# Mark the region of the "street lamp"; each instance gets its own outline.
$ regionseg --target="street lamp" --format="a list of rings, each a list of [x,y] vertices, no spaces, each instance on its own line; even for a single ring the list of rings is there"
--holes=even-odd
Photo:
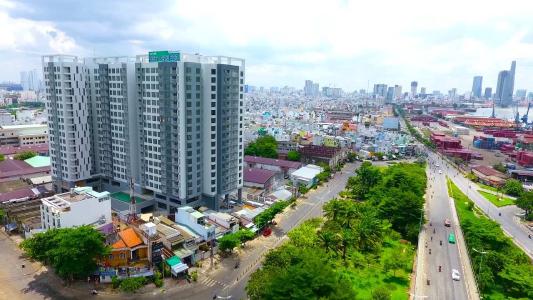
[[[481,254],[480,262],[478,266],[478,277],[479,277],[480,276],[482,260],[483,260],[483,256],[488,253],[487,251],[483,251],[483,250],[480,251],[474,248],[471,249],[480,254]],[[481,291],[482,287],[481,288],[482,282],[479,278],[478,279],[478,283],[479,281],[480,286],[479,290]]]

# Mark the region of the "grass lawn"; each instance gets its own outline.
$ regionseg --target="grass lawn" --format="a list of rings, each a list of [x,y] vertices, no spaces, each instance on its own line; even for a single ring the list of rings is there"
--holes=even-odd
[[[477,183],[478,187],[479,186],[483,189],[489,190],[492,191],[497,192],[497,188],[490,186],[480,183]]]
[[[514,200],[504,196],[500,200],[497,195],[496,195],[480,190],[477,191],[482,195],[488,200],[498,207],[500,207],[514,204]]]

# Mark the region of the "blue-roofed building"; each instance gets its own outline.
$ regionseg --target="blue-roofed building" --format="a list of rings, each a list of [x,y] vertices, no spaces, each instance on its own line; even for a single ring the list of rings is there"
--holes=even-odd
[[[400,123],[399,118],[395,117],[385,117],[383,121],[383,129],[388,130],[392,130],[399,131],[400,129]]]

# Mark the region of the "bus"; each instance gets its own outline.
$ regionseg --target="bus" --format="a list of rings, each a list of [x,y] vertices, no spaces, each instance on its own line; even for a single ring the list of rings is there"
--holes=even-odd
[[[450,242],[448,243],[455,244],[456,240],[455,241],[455,236],[452,232],[451,234],[450,232],[448,240]]]

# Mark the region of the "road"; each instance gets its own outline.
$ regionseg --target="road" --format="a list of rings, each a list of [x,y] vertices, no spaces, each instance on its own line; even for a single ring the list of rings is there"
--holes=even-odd
[[[465,177],[452,166],[448,162],[444,162],[445,170],[456,186],[461,190],[479,207],[493,220],[500,224],[502,228],[523,251],[533,259],[533,239],[529,238],[528,235],[533,235],[531,231],[524,226],[520,224],[516,215],[516,214],[524,211],[514,205],[499,207],[496,206],[482,196],[478,191],[478,186]]]
[[[428,179],[429,185],[427,192],[426,217],[428,220],[424,227],[424,245],[419,247],[419,251],[422,250],[423,266],[422,265],[423,274],[417,277],[417,286],[415,293],[419,296],[424,296],[428,299],[454,299],[458,300],[469,299],[467,289],[464,278],[464,264],[469,264],[460,255],[457,244],[449,244],[448,237],[450,233],[455,233],[455,228],[460,225],[455,223],[447,191],[445,174],[439,174],[438,169],[434,163],[429,163]],[[457,269],[461,274],[461,281],[454,281],[451,277],[452,269]],[[452,223],[450,227],[446,227],[444,223],[447,218]],[[427,286],[427,280],[431,282]],[[441,270],[439,273],[439,266],[441,266]]]

